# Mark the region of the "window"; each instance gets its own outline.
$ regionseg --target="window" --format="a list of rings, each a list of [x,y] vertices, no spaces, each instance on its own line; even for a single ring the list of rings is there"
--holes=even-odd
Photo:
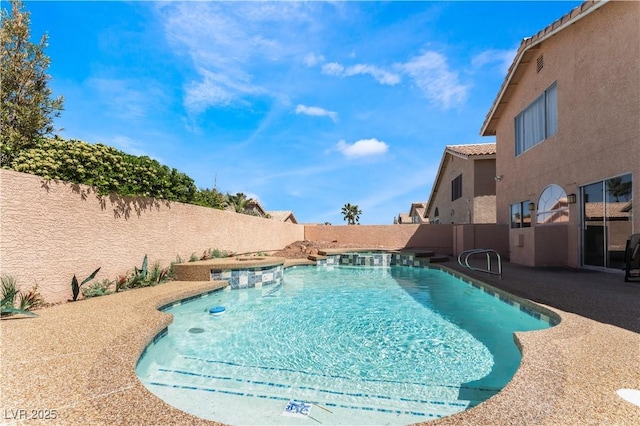
[[[556,82],[515,118],[515,155],[517,156],[521,154],[557,132],[558,123],[557,86]]]
[[[531,226],[531,214],[529,208],[530,201],[526,200],[518,203],[512,204],[510,208],[511,212],[511,228],[523,228]]]
[[[451,200],[453,201],[461,197],[462,197],[462,174],[461,174],[452,180],[451,187]]]
[[[565,191],[558,185],[553,184],[546,187],[541,194],[539,198],[536,219],[536,224],[547,224],[565,222],[569,222],[569,208]]]
[[[439,216],[439,210],[437,206],[434,211],[434,216],[431,220],[430,218],[430,223],[435,224],[436,224],[440,223]]]

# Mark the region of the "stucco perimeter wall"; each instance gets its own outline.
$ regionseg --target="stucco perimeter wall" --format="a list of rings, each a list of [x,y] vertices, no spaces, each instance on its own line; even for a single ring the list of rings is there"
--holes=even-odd
[[[346,225],[342,226],[320,225],[311,225],[305,226],[305,239],[313,241],[335,241],[342,243],[358,244],[367,247],[373,248],[377,247],[388,248],[424,248],[433,250],[439,253],[448,254],[452,253],[452,224],[403,224],[401,225]]]
[[[505,260],[509,260],[509,229],[507,225],[493,224],[466,224],[462,225],[454,225],[453,232],[453,254],[457,256],[463,251],[473,249],[491,249],[497,251]]]
[[[160,201],[148,198],[130,198],[114,196],[99,198],[90,187],[60,182],[43,183],[41,177],[0,169],[0,273],[16,276],[20,288],[30,288],[35,282],[47,303],[65,301],[71,297],[70,282],[75,273],[81,281],[97,268],[102,267],[96,279],[113,278],[141,266],[144,255],[148,255],[150,264],[158,261],[165,267],[179,255],[186,261],[193,252],[199,256],[207,249],[219,249],[240,253],[277,250],[304,238],[304,226],[180,203]]]

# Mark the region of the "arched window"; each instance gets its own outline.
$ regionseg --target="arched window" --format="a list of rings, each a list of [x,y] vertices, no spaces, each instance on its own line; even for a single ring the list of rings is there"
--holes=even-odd
[[[544,189],[539,198],[537,207],[536,220],[537,224],[546,224],[568,222],[569,220],[569,209],[566,192],[558,185],[554,184],[551,184]]]
[[[434,211],[434,216],[432,220],[430,220],[430,223],[434,223],[435,224],[440,223],[439,216],[439,210],[437,206]]]

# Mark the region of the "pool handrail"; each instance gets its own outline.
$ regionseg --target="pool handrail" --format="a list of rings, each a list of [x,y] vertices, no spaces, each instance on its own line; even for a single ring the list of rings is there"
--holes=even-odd
[[[495,250],[491,249],[471,249],[461,252],[458,256],[458,262],[460,266],[465,267],[471,270],[477,271],[499,276],[500,279],[502,279],[502,266],[501,257],[499,253]],[[487,268],[485,269],[477,268],[469,265],[469,257],[477,254],[486,254],[487,262]],[[491,253],[496,255],[498,269],[497,272],[492,270]],[[464,265],[462,259],[464,255]]]

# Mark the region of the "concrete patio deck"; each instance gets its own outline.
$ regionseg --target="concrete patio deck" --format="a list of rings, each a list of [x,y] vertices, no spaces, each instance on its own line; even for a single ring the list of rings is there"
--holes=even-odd
[[[171,316],[156,309],[167,303],[224,286],[222,282],[172,282],[155,287],[140,289],[39,310],[37,318],[13,319],[0,321],[0,391],[0,422],[7,424],[39,423],[73,425],[102,424],[106,425],[213,424],[217,423],[196,418],[171,407],[146,390],[135,375],[134,367],[146,344],[171,321]],[[544,305],[561,315],[562,323],[550,329],[516,334],[523,353],[522,364],[512,381],[497,395],[479,406],[457,415],[428,423],[434,425],[640,425],[640,407],[621,399],[615,392],[622,388],[640,389],[640,283],[625,283],[620,275],[578,270],[532,269],[506,264],[503,280],[467,271],[463,273]],[[450,261],[446,266],[456,270],[458,265]],[[47,415],[51,418],[40,420],[30,418]]]

